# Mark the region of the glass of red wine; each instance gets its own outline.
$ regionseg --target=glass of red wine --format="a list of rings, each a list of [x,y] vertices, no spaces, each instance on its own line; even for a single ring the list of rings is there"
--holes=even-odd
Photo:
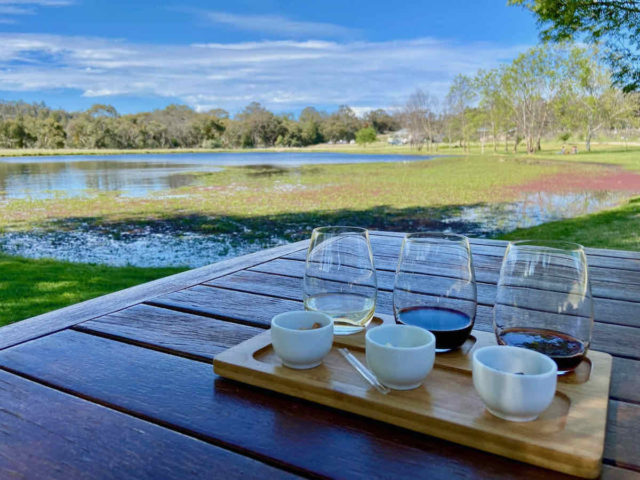
[[[473,327],[476,313],[476,285],[472,257],[468,240],[465,236],[447,233],[414,233],[405,235],[396,272],[393,296],[394,315],[397,323],[419,326],[431,331],[436,339],[436,352],[444,352],[460,347],[467,339]]]
[[[586,257],[582,245],[563,241],[529,241],[510,242],[505,253],[501,268],[494,311],[494,330],[499,344],[529,348],[550,356],[556,363],[560,374],[573,371],[584,358],[590,345],[593,325],[593,305]]]

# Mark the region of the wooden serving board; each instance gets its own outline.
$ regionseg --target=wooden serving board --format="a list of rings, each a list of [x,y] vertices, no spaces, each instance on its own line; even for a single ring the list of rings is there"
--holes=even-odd
[[[307,370],[296,370],[283,366],[273,350],[269,330],[218,354],[213,361],[215,373],[224,377],[315,402],[517,460],[581,477],[594,478],[599,475],[603,453],[612,358],[606,353],[591,351],[575,372],[559,378],[556,396],[550,407],[536,421],[523,423],[511,422],[496,417],[487,412],[472,383],[471,354],[478,347],[496,344],[494,334],[474,330],[469,340],[457,351],[436,355],[434,368],[420,388],[409,391],[392,391],[385,396],[371,387],[340,354],[336,348],[345,346],[366,365],[364,332],[348,336],[335,336],[332,350],[320,366]],[[379,315],[368,328],[394,321],[391,317]]]

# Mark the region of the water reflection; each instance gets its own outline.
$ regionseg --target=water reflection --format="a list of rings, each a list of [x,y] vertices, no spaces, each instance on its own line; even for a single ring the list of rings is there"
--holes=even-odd
[[[189,185],[194,181],[194,177],[188,173],[217,171],[221,168],[204,165],[177,165],[170,163],[146,162],[86,161],[65,162],[17,163],[0,161],[0,199],[33,198],[52,198],[57,195],[63,194],[67,196],[83,196],[92,191],[122,191],[123,195],[132,197],[145,196],[150,192]]]
[[[586,215],[617,206],[629,197],[629,192],[603,191],[593,191],[557,193],[543,192],[526,192],[521,194],[521,198],[517,202],[476,205],[462,208],[460,212],[452,216],[447,222],[469,224],[467,234],[475,236],[489,236],[514,230],[518,228],[526,228],[552,221]]]
[[[262,169],[270,174],[288,166],[297,166],[307,164],[325,164],[408,161],[424,160],[432,157],[398,155],[349,155],[333,153],[287,153],[262,152],[258,153],[211,153],[165,154],[99,155],[94,156],[80,155],[37,157],[12,157],[0,158],[0,199],[33,198],[52,198],[57,195],[78,196],[86,195],[91,191],[121,191],[124,196],[140,197],[155,191],[190,185],[195,179],[190,173],[218,171],[225,166],[269,165],[269,169]]]

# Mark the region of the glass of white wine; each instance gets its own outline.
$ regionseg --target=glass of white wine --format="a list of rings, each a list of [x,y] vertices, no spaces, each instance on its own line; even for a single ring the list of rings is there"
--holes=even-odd
[[[364,228],[341,226],[319,227],[313,230],[307,257],[303,286],[304,309],[326,313],[334,320],[334,335],[346,335],[356,333],[363,330],[371,320],[375,310],[377,294],[377,281],[368,231]]]

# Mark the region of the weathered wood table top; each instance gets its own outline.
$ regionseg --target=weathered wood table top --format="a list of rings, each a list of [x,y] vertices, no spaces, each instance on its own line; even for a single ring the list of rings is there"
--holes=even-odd
[[[521,478],[545,479],[569,477],[325,407],[216,377],[210,364],[215,354],[266,329],[273,314],[302,307],[301,281],[307,242],[299,242],[214,264],[42,315],[0,329],[0,478],[106,478],[123,479],[271,477],[298,476],[356,478]],[[592,348],[614,356],[602,478],[640,478],[640,253],[587,248],[596,317]],[[479,291],[476,329],[491,331],[491,313],[505,241],[471,240]],[[374,231],[371,238],[379,280],[378,312],[392,314],[391,291],[402,235]]]

